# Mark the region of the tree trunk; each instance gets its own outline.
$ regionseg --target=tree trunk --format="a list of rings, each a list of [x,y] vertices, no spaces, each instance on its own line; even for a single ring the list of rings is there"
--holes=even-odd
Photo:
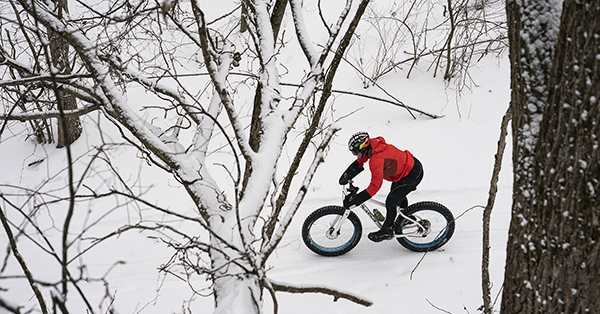
[[[539,38],[523,25],[529,21],[539,22],[542,15],[531,15],[524,19],[520,13],[533,11],[518,7],[514,1],[507,3],[511,41],[513,103],[516,110],[513,121],[515,150],[513,156],[515,176],[514,185],[513,216],[510,229],[502,306],[502,313],[591,313],[600,307],[600,265],[599,258],[600,242],[599,203],[600,153],[598,149],[600,133],[598,100],[600,94],[600,30],[598,2],[589,0],[578,3],[568,0],[564,4],[558,38],[553,58],[551,71],[546,75],[548,88],[536,90],[547,94],[541,115],[536,115],[541,107],[532,105],[537,98],[533,92],[524,90],[522,78],[528,75],[527,68],[540,63],[530,63],[522,68],[514,67],[518,62],[529,59],[519,54],[523,47],[513,46],[515,38]],[[523,121],[540,120],[537,124],[528,123]]]
[[[262,313],[262,287],[256,271],[247,261],[247,257],[243,257],[226,249],[228,256],[222,255],[223,249],[211,251],[212,268],[214,269],[212,276],[215,307],[214,314],[257,314]],[[213,238],[213,242],[216,247],[225,247],[217,240]]]
[[[524,286],[529,274],[527,268],[522,264],[527,262],[527,256],[521,249],[526,236],[530,234],[528,228],[535,223],[528,202],[529,198],[532,194],[534,148],[538,138],[539,128],[546,102],[546,97],[544,93],[547,89],[555,38],[553,34],[558,27],[557,18],[535,24],[537,14],[541,14],[535,4],[530,1],[509,0],[506,5],[511,68],[511,98],[513,145],[513,194],[512,217],[510,225],[502,306],[503,313],[524,313],[524,303],[530,302],[532,298],[528,295],[519,294],[519,290]],[[551,11],[547,14],[555,17],[560,14]],[[547,44],[533,45],[534,40]]]
[[[54,67],[59,70],[61,74],[67,74],[71,72],[71,68],[69,60],[69,45],[67,41],[58,34],[48,28],[50,40],[50,50],[52,62]],[[59,148],[73,143],[82,134],[82,128],[78,117],[65,117],[62,119],[58,118],[58,129],[57,127],[58,141],[57,145]],[[56,95],[57,99],[57,106],[62,107],[62,110],[71,110],[77,108],[76,97],[65,93],[59,90]],[[68,4],[67,0],[54,0],[56,7],[56,12],[59,18],[62,18],[63,12],[68,13]]]

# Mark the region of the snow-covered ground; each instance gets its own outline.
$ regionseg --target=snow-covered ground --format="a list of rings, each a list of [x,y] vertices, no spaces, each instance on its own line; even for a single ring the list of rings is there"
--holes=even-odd
[[[280,313],[443,313],[442,309],[452,313],[475,313],[481,304],[481,268],[482,208],[477,206],[486,204],[501,120],[510,100],[508,56],[499,59],[489,56],[470,72],[476,84],[458,96],[453,88],[446,88],[441,77],[433,78],[431,73],[415,69],[408,80],[405,73],[393,73],[381,79],[378,83],[407,105],[444,117],[436,120],[418,114],[415,120],[402,108],[356,96],[336,95],[334,118],[359,110],[338,122],[342,127],[317,175],[307,196],[286,236],[270,260],[268,276],[276,281],[297,284],[318,284],[351,292],[372,300],[375,304],[369,309],[344,300],[334,302],[330,296],[313,294],[297,295],[282,293],[277,294]],[[453,238],[440,250],[423,255],[406,250],[395,241],[372,243],[365,236],[376,228],[363,213],[357,212],[365,228],[361,241],[354,250],[340,257],[321,257],[309,251],[302,242],[300,231],[303,220],[310,212],[324,205],[341,204],[341,189],[337,182],[339,176],[354,159],[346,147],[347,138],[357,131],[367,131],[373,136],[381,136],[399,148],[411,151],[424,165],[425,176],[417,191],[409,195],[409,201],[432,200],[445,204],[458,218]],[[88,274],[100,276],[116,261],[123,260],[127,263],[115,266],[107,276],[111,293],[115,298],[114,308],[120,313],[180,313],[187,303],[195,313],[209,313],[212,308],[212,297],[201,298],[192,294],[189,285],[171,276],[159,275],[157,269],[171,258],[172,252],[161,241],[149,239],[142,233],[130,232],[103,244],[85,254]],[[52,176],[65,159],[64,150],[34,145],[24,139],[24,134],[5,135],[0,146],[0,158],[3,167],[0,184],[35,187],[44,176]],[[502,285],[512,189],[511,147],[509,138],[496,203],[492,217],[491,252],[491,275],[494,298]],[[123,171],[126,180],[137,180],[139,187],[154,184],[161,187],[150,194],[164,206],[186,210],[192,215],[194,210],[182,189],[174,179],[137,158],[135,152],[128,150],[118,154],[115,166]],[[36,259],[39,250],[23,239],[22,254],[28,261],[34,275],[49,281],[57,280],[60,272],[48,255]],[[0,296],[17,304],[36,304],[29,286],[17,284],[16,280],[1,280]],[[334,88],[387,98],[375,86],[365,91],[359,78],[351,73],[344,73],[336,80]],[[134,222],[141,213],[131,206],[95,227],[99,235],[112,229],[111,221],[118,225],[124,217]],[[77,156],[97,145],[97,133],[89,129],[94,125],[90,116],[87,120],[89,137],[72,146]],[[367,170],[356,179],[359,186],[366,187],[370,176]],[[16,262],[11,256],[5,274],[18,273]],[[36,219],[52,220],[62,214],[42,212]],[[100,283],[90,283],[89,291],[99,294],[104,292]],[[376,199],[384,200],[390,184],[385,182]],[[143,211],[144,219],[165,219],[162,215]],[[270,296],[265,293],[265,313],[270,313],[272,308]],[[60,173],[54,182],[65,182],[66,174]],[[3,211],[11,211],[10,205],[0,202]],[[0,247],[7,247],[5,235],[0,238]],[[195,289],[206,288],[207,283],[199,282]],[[136,179],[137,168],[142,168],[143,175]],[[31,166],[27,164],[43,158],[43,162]],[[15,191],[3,186],[2,193]],[[63,218],[59,218],[55,225],[61,227]]]
[[[436,307],[455,313],[474,313],[481,304],[481,267],[482,209],[474,206],[486,203],[501,118],[509,102],[507,61],[488,58],[472,73],[478,85],[465,93],[456,101],[452,90],[444,88],[442,80],[431,77],[430,73],[417,73],[408,81],[401,75],[387,77],[379,83],[408,105],[445,117],[435,120],[419,115],[415,121],[403,108],[350,96],[339,96],[336,100],[337,116],[361,108],[358,112],[339,122],[342,127],[315,179],[312,188],[283,241],[270,260],[271,269],[268,274],[273,280],[298,284],[318,284],[359,294],[373,301],[374,306],[367,308],[342,300],[334,302],[330,296],[310,294],[304,295],[277,294],[281,313],[437,313]],[[425,176],[417,191],[409,195],[409,201],[435,200],[449,207],[458,218],[454,236],[443,248],[426,256],[406,250],[395,241],[372,244],[365,235],[376,228],[363,213],[357,212],[365,228],[362,240],[354,250],[340,257],[322,257],[311,252],[302,243],[300,229],[304,218],[312,211],[321,206],[341,203],[341,190],[336,180],[353,158],[346,149],[347,137],[358,130],[365,130],[374,136],[380,135],[401,149],[408,149],[424,163]],[[116,260],[125,260],[126,264],[116,266],[108,277],[111,290],[116,297],[115,308],[121,313],[164,313],[181,311],[182,303],[192,297],[188,285],[174,278],[156,274],[158,269],[173,253],[158,241],[150,241],[143,234],[133,233],[114,240],[88,253],[89,272],[104,271]],[[64,158],[64,151],[48,147],[38,147],[32,156],[33,145],[13,140],[0,144],[0,155],[4,166],[2,182],[25,186],[36,186],[35,181],[53,171],[44,164],[28,167],[28,163],[45,157],[49,160]],[[495,295],[502,283],[511,200],[510,142],[503,165],[497,201],[492,218],[491,275]],[[164,197],[163,202],[173,207],[190,205],[176,182],[152,167],[145,166],[132,155],[124,154],[115,162],[121,166],[140,163],[144,170],[144,184],[165,182]],[[13,296],[18,292],[15,302],[31,299],[32,293],[26,285],[18,288],[11,281],[3,281],[11,290],[0,295]],[[33,260],[30,264],[35,274],[46,271],[49,278],[56,278],[60,271]],[[336,88],[364,92],[354,76],[336,83]],[[212,298],[195,298],[191,306],[201,312],[210,312]],[[366,171],[357,178],[358,186],[366,187],[370,176]],[[383,200],[389,187],[387,182],[375,198]],[[74,146],[79,152],[95,143],[83,142]],[[271,305],[270,296],[265,295],[265,309],[268,314]],[[22,253],[27,258],[32,258],[25,245]],[[9,260],[9,269],[16,269],[15,260]],[[2,236],[0,245],[6,248],[6,238]],[[171,193],[182,193],[182,202]],[[102,222],[109,231],[111,220]]]
[[[486,205],[501,119],[509,103],[508,62],[489,59],[487,63],[473,73],[478,85],[459,99],[460,117],[452,91],[442,89],[440,79],[433,79],[429,73],[420,73],[418,78],[409,80],[397,77],[384,80],[379,83],[408,105],[445,117],[438,120],[422,117],[413,120],[403,109],[368,101],[340,98],[336,103],[348,103],[365,108],[343,122],[343,129],[315,180],[312,193],[308,195],[292,227],[271,262],[274,267],[269,275],[279,281],[303,284],[321,284],[354,292],[372,300],[375,304],[370,308],[364,308],[344,300],[333,302],[331,297],[320,295],[279,295],[281,313],[444,313],[435,307],[454,313],[475,313],[481,304],[482,209],[473,205]],[[366,229],[357,248],[345,255],[335,258],[318,256],[307,249],[302,242],[300,229],[303,218],[313,210],[327,204],[341,204],[341,190],[335,181],[353,159],[347,151],[346,142],[350,135],[357,130],[366,130],[372,135],[382,135],[389,142],[402,149],[408,149],[423,162],[425,175],[417,190],[409,195],[409,201],[434,200],[449,206],[455,216],[463,215],[456,221],[456,230],[453,239],[438,251],[423,255],[406,250],[395,241],[372,243],[366,238],[366,234],[377,229],[364,213],[356,211]],[[510,142],[505,153],[498,194],[492,217],[491,236],[491,264],[490,268],[494,298],[502,284],[508,227],[510,216],[512,181]],[[370,176],[366,171],[358,176],[359,185],[365,188]],[[376,198],[383,201],[390,183],[381,189]]]

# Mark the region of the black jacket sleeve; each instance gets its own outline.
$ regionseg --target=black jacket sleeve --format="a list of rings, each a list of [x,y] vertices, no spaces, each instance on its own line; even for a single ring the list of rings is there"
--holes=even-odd
[[[355,160],[345,171],[342,175],[339,180],[339,185],[344,185],[348,183],[348,181],[352,179],[357,175],[365,169],[363,167],[359,165],[357,160]]]

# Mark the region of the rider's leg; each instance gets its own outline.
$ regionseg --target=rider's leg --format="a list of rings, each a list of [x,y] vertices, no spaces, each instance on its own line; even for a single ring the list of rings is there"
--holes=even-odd
[[[386,199],[386,206],[387,214],[385,223],[393,225],[397,212],[397,206],[403,209],[408,208],[408,202],[407,195],[412,191],[416,190],[417,186],[421,181],[423,177],[423,171],[422,166],[419,160],[415,158],[415,162],[413,167],[407,176],[392,184],[390,192]],[[388,222],[388,216],[390,220]]]
[[[393,226],[395,219],[397,210],[396,209],[397,204],[404,204],[406,207],[408,203],[406,196],[409,192],[415,189],[414,185],[410,184],[402,184],[398,186],[397,182],[392,185],[392,190],[388,196],[386,200],[386,216],[382,226],[380,230],[369,234],[368,237],[371,241],[378,242],[391,239],[394,237]]]
[[[397,207],[404,208],[408,207],[408,202],[407,195],[412,191],[416,190],[416,185],[412,184],[397,184],[400,180],[392,185],[392,190],[388,195],[386,199],[386,217],[383,225],[391,226],[393,225],[397,214]]]
[[[369,234],[368,237],[371,241],[378,242],[393,238],[393,226],[397,213],[397,207],[399,204],[402,209],[408,207],[408,201],[406,196],[412,191],[416,190],[417,185],[421,182],[423,175],[423,171],[421,163],[415,158],[415,164],[407,176],[392,184],[391,190],[386,199],[386,217],[383,223],[381,230]]]

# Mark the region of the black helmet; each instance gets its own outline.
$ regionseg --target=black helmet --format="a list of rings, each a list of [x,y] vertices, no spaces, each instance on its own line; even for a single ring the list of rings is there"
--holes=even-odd
[[[349,139],[348,146],[349,149],[352,153],[355,156],[362,152],[364,156],[370,148],[370,144],[369,142],[370,138],[368,133],[366,132],[357,132]]]

